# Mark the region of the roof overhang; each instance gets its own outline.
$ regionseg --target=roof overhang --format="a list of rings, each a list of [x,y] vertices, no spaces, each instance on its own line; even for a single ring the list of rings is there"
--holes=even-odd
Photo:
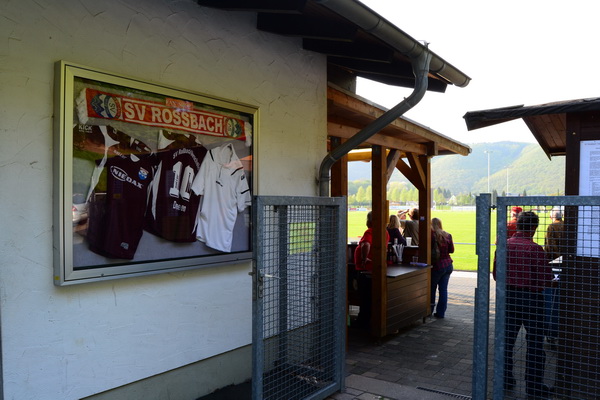
[[[410,153],[417,155],[426,155],[431,156],[457,154],[465,156],[471,153],[471,148],[467,145],[461,143],[416,122],[401,116],[377,133],[358,148],[366,148],[372,145],[379,145],[389,149],[400,150],[403,154]],[[328,135],[347,139],[353,136],[360,130],[385,113],[387,109],[355,94],[329,84],[327,93],[328,107]]]
[[[464,116],[468,131],[494,125],[522,118],[548,157],[566,154],[566,114],[594,111],[600,111],[600,98],[590,98],[555,102],[531,106],[516,106],[467,112]]]
[[[415,79],[410,61],[427,49],[425,45],[417,41],[391,23],[357,0],[197,0],[199,5],[233,11],[255,12],[257,16],[257,29],[276,34],[300,38],[304,49],[326,55],[328,66],[342,69],[352,75],[395,86],[414,87]],[[428,90],[444,92],[448,84],[463,87],[468,85],[471,78],[434,53],[430,64]]]

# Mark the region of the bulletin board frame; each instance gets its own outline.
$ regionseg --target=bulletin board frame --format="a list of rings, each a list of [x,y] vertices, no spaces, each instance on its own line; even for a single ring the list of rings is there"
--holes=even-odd
[[[226,265],[252,261],[252,197],[254,185],[253,143],[258,119],[258,107],[150,82],[60,60],[55,66],[55,96],[53,196],[54,285],[61,286],[128,277]],[[216,170],[222,173],[225,167],[227,180],[212,177]],[[215,186],[228,190],[218,191]]]

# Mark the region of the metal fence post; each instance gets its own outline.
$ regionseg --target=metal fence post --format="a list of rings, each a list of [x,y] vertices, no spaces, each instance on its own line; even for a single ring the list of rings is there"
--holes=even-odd
[[[506,303],[506,249],[507,231],[506,226],[507,216],[506,205],[515,199],[500,197],[497,200],[497,242],[495,258],[496,268],[496,288],[495,299],[496,303],[495,326],[494,368],[493,381],[493,400],[504,400],[504,375],[505,325]]]
[[[478,256],[478,265],[477,286],[475,290],[474,340],[473,347],[473,366],[472,393],[473,399],[485,399],[487,390],[488,339],[489,335],[489,292],[490,284],[489,280],[490,250],[490,225],[491,194],[482,194],[476,198],[476,253]]]

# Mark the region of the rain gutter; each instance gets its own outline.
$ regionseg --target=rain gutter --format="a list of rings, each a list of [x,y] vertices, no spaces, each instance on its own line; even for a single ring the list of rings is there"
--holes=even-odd
[[[422,99],[427,89],[429,65],[433,54],[427,51],[418,53],[417,58],[412,58],[411,62],[416,79],[415,87],[412,93],[401,102],[393,108],[387,111],[345,142],[331,151],[323,160],[320,167],[318,182],[319,186],[319,195],[323,197],[329,197],[330,193],[330,171],[333,164],[359,145],[367,140],[412,108]]]
[[[427,45],[420,43],[391,23],[363,4],[356,0],[315,0],[315,2],[331,10],[394,48],[412,60],[422,53],[428,51]],[[432,57],[428,71],[446,80],[450,83],[459,87],[466,87],[469,83],[471,78],[443,59],[434,53],[432,53]]]

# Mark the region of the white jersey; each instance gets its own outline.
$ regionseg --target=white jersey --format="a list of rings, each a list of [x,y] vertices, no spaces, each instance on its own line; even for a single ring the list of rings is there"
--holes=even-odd
[[[207,246],[220,251],[231,252],[233,232],[238,213],[242,211],[251,204],[251,194],[242,164],[236,154],[232,144],[226,144],[207,152],[199,172],[192,185],[192,190],[198,195],[203,196],[201,209],[196,219],[196,236],[199,241],[205,242]]]

